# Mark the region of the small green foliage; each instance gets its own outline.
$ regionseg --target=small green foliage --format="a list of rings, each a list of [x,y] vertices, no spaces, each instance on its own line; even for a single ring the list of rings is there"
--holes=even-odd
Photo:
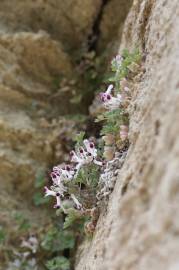
[[[113,73],[109,78],[108,76],[108,81],[111,82],[115,83],[115,89],[116,91],[120,91],[120,80],[124,79],[122,78],[127,78],[129,73],[129,66],[133,63],[140,64],[141,59],[141,55],[138,49],[134,49],[134,51],[130,53],[126,48],[122,53],[123,60],[120,65],[117,65],[115,59],[112,61],[111,65],[111,69]]]
[[[83,184],[87,187],[94,187],[94,189],[97,185],[98,181],[100,175],[99,168],[98,166],[94,164],[89,164],[91,165],[85,166],[79,171],[79,172],[75,180],[75,183],[77,183]]]
[[[67,216],[65,218],[64,225],[63,223],[63,228],[66,229],[72,226],[76,221],[81,219],[82,216],[81,215],[79,211],[73,208],[69,208],[71,209],[68,209]]]
[[[26,231],[30,229],[31,227],[31,225],[28,219],[26,217],[25,218],[23,214],[19,212],[15,212],[14,215],[13,214],[15,220],[18,225],[18,229],[24,231]]]
[[[115,109],[115,110],[104,112],[103,114],[99,115],[97,119],[95,121],[97,122],[104,121],[104,123],[100,133],[102,136],[110,133],[111,134],[115,135],[116,134],[119,132],[119,126],[122,124],[127,124],[128,122],[128,117],[125,113],[123,109]]]
[[[127,63],[128,65],[132,63],[133,62],[137,63],[139,64],[141,60],[141,54],[138,48],[136,48],[133,50],[134,51],[130,53],[128,49],[124,49],[122,53],[122,55],[126,61],[126,65]]]
[[[98,145],[98,150],[97,148],[98,154],[98,156],[103,157],[104,149],[104,141],[101,139],[100,138]]]
[[[0,228],[0,245],[3,244],[6,238],[6,234],[4,229],[1,225]]]
[[[69,270],[70,268],[70,263],[68,259],[66,257],[62,256],[56,256],[58,257],[54,257],[53,259],[47,261],[46,266],[48,270]]]
[[[37,174],[35,181],[35,188],[40,188],[44,186],[46,182],[46,180],[45,176],[43,172],[41,172]]]
[[[37,191],[34,193],[33,198],[33,202],[35,206],[41,206],[41,205],[49,203],[50,199],[49,197],[44,197],[43,193],[42,192],[42,186],[43,188],[45,184],[47,180],[46,181],[45,173],[43,172],[38,172],[35,179],[35,183],[34,185]]]
[[[75,244],[75,240],[73,232],[69,230],[61,230],[58,228],[54,227],[50,229],[44,236],[41,243],[41,247],[45,250],[53,252],[60,251],[62,251],[66,249],[73,249],[73,248]]]
[[[49,203],[50,199],[49,197],[43,197],[45,196],[41,193],[43,192],[38,191],[40,192],[36,192],[33,196],[33,202],[35,206],[41,206],[41,205]]]
[[[115,84],[114,91],[116,94],[121,91],[120,86],[120,81],[125,78],[128,78],[130,65],[134,63],[139,66],[141,59],[141,55],[138,49],[133,50],[133,52],[129,52],[126,48],[122,53],[121,57],[115,58],[112,60],[111,65],[112,74],[107,80],[108,82],[112,82]],[[116,135],[118,134],[120,129],[120,125],[128,125],[128,114],[126,113],[124,108],[121,108],[106,112],[98,116],[95,122],[98,122],[103,121],[103,126],[100,133],[103,137],[103,135],[111,134]]]
[[[85,134],[85,132],[81,132],[77,134],[74,139],[74,143],[75,141],[77,145],[75,146],[79,147],[79,145],[81,145],[83,141]]]
[[[101,134],[102,136],[108,134],[117,134],[119,130],[119,127],[117,122],[115,125],[112,123],[108,122],[107,124],[104,124],[100,132],[100,136]]]

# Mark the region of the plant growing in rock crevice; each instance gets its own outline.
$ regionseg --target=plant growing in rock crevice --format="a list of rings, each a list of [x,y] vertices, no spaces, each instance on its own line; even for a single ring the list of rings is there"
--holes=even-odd
[[[140,54],[136,49],[132,54],[125,50],[121,56],[119,55],[112,60],[111,65],[114,76],[108,80],[113,81],[115,85],[110,84],[105,92],[100,93],[100,98],[104,108],[104,113],[98,116],[96,122],[103,121],[104,123],[101,134],[105,144],[104,149],[104,156],[106,160],[103,160],[98,151],[92,139],[84,139],[84,133],[80,134],[77,139],[77,143],[74,150],[70,152],[71,158],[71,164],[62,164],[54,167],[51,176],[53,185],[49,188],[45,186],[45,196],[51,196],[55,197],[56,201],[54,208],[59,209],[68,216],[68,214],[75,217],[75,210],[74,212],[70,209],[75,209],[83,215],[85,210],[91,207],[94,203],[96,194],[96,190],[100,177],[104,170],[106,165],[106,162],[112,160],[116,151],[116,146],[120,147],[119,141],[121,142],[122,148],[126,145],[128,136],[128,114],[125,112],[130,102],[131,96],[131,91],[129,87],[129,84],[126,78],[130,78],[131,72],[135,74],[139,68]],[[113,154],[108,154],[113,147]],[[90,196],[93,200],[91,205]],[[85,201],[85,196],[88,199]]]
[[[85,226],[85,233],[92,233],[95,229],[99,213],[97,206],[104,197],[108,196],[113,188],[118,173],[121,168],[127,152],[128,144],[128,133],[129,117],[127,112],[127,108],[130,103],[131,97],[131,86],[132,78],[138,73],[140,66],[140,53],[136,50],[130,54],[126,49],[121,56],[119,55],[113,59],[111,65],[114,75],[108,79],[114,83],[109,85],[106,91],[98,94],[104,108],[103,113],[97,116],[96,122],[102,122],[103,126],[100,133],[101,137],[97,139],[94,138],[84,139],[84,132],[80,133],[76,139],[75,149],[70,152],[70,162],[67,164],[61,164],[54,167],[51,173],[52,183],[51,188],[45,187],[45,197],[50,196],[54,197],[55,201],[54,207],[58,216],[60,215],[64,217],[63,230],[70,230],[74,231]],[[66,265],[63,259],[54,258],[54,260],[48,263],[48,269],[57,269],[56,266],[61,260]],[[101,145],[101,149],[98,149],[97,145]]]

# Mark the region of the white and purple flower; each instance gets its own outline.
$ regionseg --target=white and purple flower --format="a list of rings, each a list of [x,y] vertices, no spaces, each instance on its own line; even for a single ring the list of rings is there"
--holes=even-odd
[[[111,93],[114,87],[111,83],[107,89],[106,92],[101,92],[100,95],[101,101],[102,101],[105,108],[111,110],[118,109],[122,103],[123,102],[123,98],[121,94],[117,94],[117,95],[115,98]]]
[[[61,206],[61,197],[64,197],[64,192],[68,191],[67,190],[66,186],[65,188],[64,186],[61,182],[60,184],[59,182],[58,187],[56,187],[52,186],[51,189],[47,189],[49,188],[45,186],[44,188],[45,190],[45,197],[50,196],[56,197],[56,204],[54,205],[54,209],[55,208],[59,209]]]
[[[45,187],[45,197],[48,196],[52,196],[56,198],[56,203],[53,208],[59,209],[59,208],[63,209],[62,200],[63,197],[65,197],[65,193],[68,191],[65,185],[68,181],[74,181],[72,180],[76,178],[81,167],[88,164],[93,163],[99,166],[102,166],[102,162],[97,160],[97,150],[93,142],[89,140],[85,139],[83,142],[83,146],[79,147],[76,151],[72,150],[70,154],[71,156],[71,162],[76,164],[74,165],[58,165],[54,167],[50,175],[52,179],[53,183],[53,185],[50,189],[47,187]],[[75,196],[74,194],[70,194],[70,196],[74,203],[77,209],[82,209],[82,205]]]
[[[80,147],[75,153],[75,151],[71,151],[71,162],[77,163],[76,166],[76,171],[78,172],[80,168],[84,165],[89,164],[93,162],[97,165],[101,166],[103,164],[100,161],[96,160],[97,156],[97,149],[95,147],[94,143],[89,140],[86,139],[83,141],[84,147]]]

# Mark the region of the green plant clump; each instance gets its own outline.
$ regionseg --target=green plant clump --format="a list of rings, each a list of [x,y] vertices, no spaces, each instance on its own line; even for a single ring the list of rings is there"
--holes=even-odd
[[[127,112],[127,108],[130,103],[131,97],[131,92],[130,85],[134,77],[140,69],[140,64],[141,58],[139,50],[134,50],[131,54],[128,50],[124,50],[122,54],[115,57],[111,63],[111,68],[113,75],[107,80],[115,85],[110,85],[106,91],[100,94],[101,100],[104,110],[97,118],[95,122],[102,122],[101,136],[105,137],[105,141],[103,144],[101,138],[96,139],[94,138],[85,139],[85,132],[80,132],[74,139],[76,143],[74,149],[70,154],[71,159],[69,164],[61,164],[54,167],[51,173],[52,183],[51,188],[45,187],[45,198],[52,196],[55,200],[54,208],[56,209],[57,218],[61,220],[57,227],[49,229],[44,236],[41,242],[41,248],[52,253],[46,264],[47,269],[52,270],[66,270],[70,269],[70,262],[63,252],[68,249],[72,254],[77,244],[77,239],[82,238],[84,226],[87,233],[93,233],[96,225],[97,219],[94,214],[96,209],[97,195],[101,186],[98,181],[103,178],[103,189],[109,184],[104,181],[106,174],[106,169],[108,165],[108,161],[113,159],[111,154],[105,159],[103,151],[106,152],[106,148],[116,149],[118,140],[119,140],[123,147],[126,147],[128,140],[128,133],[129,117]],[[46,203],[37,193],[34,198],[34,203],[38,205]],[[44,179],[38,177],[35,184],[37,189],[44,185]],[[109,146],[106,147],[106,141],[108,141]],[[96,147],[99,142],[100,148]]]

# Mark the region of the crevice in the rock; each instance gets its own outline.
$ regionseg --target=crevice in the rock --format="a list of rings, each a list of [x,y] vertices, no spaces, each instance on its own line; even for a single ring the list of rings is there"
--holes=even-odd
[[[92,29],[90,35],[89,35],[87,40],[88,42],[88,51],[96,51],[98,43],[98,42],[100,35],[100,26],[104,10],[105,6],[112,0],[102,0],[101,6],[99,10],[98,14],[93,23]]]
[[[145,53],[146,41],[145,39],[147,26],[151,15],[153,3],[154,2],[150,1],[146,3],[143,11],[143,16],[142,16],[143,18],[141,22],[141,27],[140,32],[141,34],[142,48]]]

